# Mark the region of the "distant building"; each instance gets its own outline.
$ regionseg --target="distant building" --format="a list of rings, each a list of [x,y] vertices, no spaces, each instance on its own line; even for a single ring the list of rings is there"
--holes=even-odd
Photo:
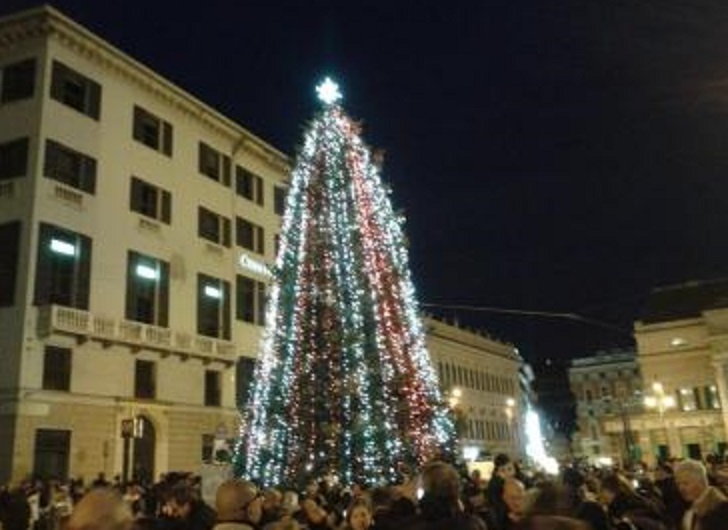
[[[443,394],[457,414],[462,448],[467,459],[477,459],[504,452],[514,457],[525,458],[524,420],[532,395],[528,378],[528,368],[515,347],[477,332],[431,318],[426,318],[427,345],[434,364],[437,368]]]
[[[647,405],[644,416],[633,423],[640,436],[640,445],[649,460],[669,456],[703,458],[709,454],[724,454],[726,449],[728,410],[724,407],[728,400],[728,278],[710,281],[692,282],[653,290],[640,320],[635,323],[635,334]]]
[[[638,438],[631,425],[631,417],[642,409],[642,383],[636,353],[632,350],[617,350],[615,351],[602,351],[590,357],[573,359],[569,371],[569,384],[576,403],[577,430],[572,439],[573,456],[583,458],[595,464],[609,464],[615,462],[624,462],[634,457]],[[611,428],[614,424],[618,428]]]

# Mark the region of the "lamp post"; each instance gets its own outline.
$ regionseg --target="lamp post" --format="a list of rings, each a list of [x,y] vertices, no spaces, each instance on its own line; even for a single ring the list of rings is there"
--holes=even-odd
[[[669,409],[675,407],[675,400],[673,396],[665,394],[663,385],[659,382],[654,382],[652,385],[653,394],[645,397],[644,402],[645,406],[650,409],[655,409],[659,412],[660,420],[664,422],[664,413]]]
[[[460,405],[460,400],[462,396],[462,390],[458,387],[453,387],[448,394],[448,404],[452,412],[455,429],[458,439],[461,439],[465,433],[467,424],[466,421],[465,414]]]
[[[665,431],[667,455],[660,455],[663,456],[669,456],[670,450],[669,451],[670,446],[668,429],[664,417],[665,412],[676,405],[674,397],[665,393],[662,383],[658,382],[653,382],[652,387],[652,395],[647,395],[644,399],[644,405],[649,409],[656,410],[659,415],[660,421]]]
[[[509,433],[511,436],[512,440],[515,444],[517,452],[520,454],[519,448],[520,439],[518,431],[518,421],[514,422],[516,402],[514,398],[508,397],[505,402],[505,412],[508,422]]]

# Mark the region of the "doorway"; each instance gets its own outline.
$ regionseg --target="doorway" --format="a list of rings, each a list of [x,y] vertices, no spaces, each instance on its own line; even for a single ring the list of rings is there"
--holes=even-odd
[[[133,439],[133,469],[132,474],[133,480],[143,483],[153,483],[155,475],[155,461],[156,435],[153,423],[145,416],[139,416],[135,419],[136,427],[135,437]]]

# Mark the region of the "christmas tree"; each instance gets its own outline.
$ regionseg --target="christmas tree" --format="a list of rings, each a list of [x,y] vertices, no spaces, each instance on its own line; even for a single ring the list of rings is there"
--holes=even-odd
[[[409,270],[401,219],[395,214],[369,149],[360,138],[358,125],[340,108],[338,87],[328,79],[317,90],[325,105],[307,130],[293,170],[266,317],[266,326],[249,401],[242,413],[241,434],[234,459],[238,474],[261,481],[265,485],[294,484],[306,477],[333,475],[345,482],[373,484],[400,480],[402,468],[412,468],[435,456],[450,455],[454,447],[454,429],[425,345],[425,338]]]

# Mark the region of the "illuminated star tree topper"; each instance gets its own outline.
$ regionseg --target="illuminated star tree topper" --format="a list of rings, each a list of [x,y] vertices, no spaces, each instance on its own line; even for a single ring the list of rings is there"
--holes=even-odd
[[[326,77],[323,82],[316,87],[316,91],[319,99],[327,105],[331,105],[337,103],[342,100],[342,95],[340,91],[339,85],[328,77]]]

